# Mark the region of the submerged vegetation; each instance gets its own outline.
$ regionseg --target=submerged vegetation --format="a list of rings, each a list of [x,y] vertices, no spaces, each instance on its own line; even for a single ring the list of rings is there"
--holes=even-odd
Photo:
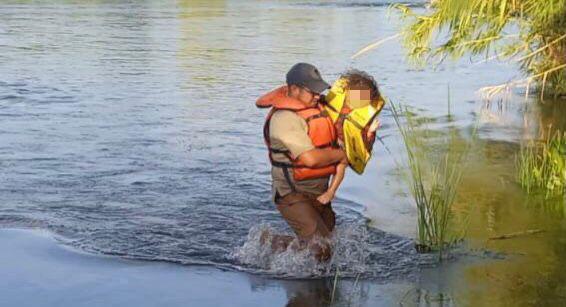
[[[562,195],[566,192],[566,133],[558,131],[551,136],[550,134],[541,142],[533,142],[521,147],[517,160],[517,172],[518,180],[523,188],[529,193],[540,191],[544,191],[545,198]]]
[[[464,161],[468,150],[453,150],[451,141],[447,142],[448,147],[441,152],[437,152],[438,146],[432,146],[426,142],[427,137],[423,134],[423,130],[417,130],[417,122],[412,113],[398,105],[391,103],[392,113],[403,138],[407,154],[409,171],[407,177],[410,187],[411,194],[416,205],[418,213],[417,228],[417,250],[424,252],[432,250],[438,251],[441,259],[444,248],[462,239],[463,233],[455,231],[452,208],[456,198],[457,190],[460,183],[465,165]],[[401,117],[405,117],[405,123],[401,123]],[[430,150],[435,147],[435,152]]]
[[[430,11],[424,14],[415,13],[409,6],[402,4],[394,5],[410,22],[400,34],[409,53],[409,58],[420,64],[429,62],[440,63],[447,57],[460,58],[467,54],[475,55],[484,54],[488,60],[493,59],[508,60],[518,63],[528,77],[522,80],[518,80],[502,85],[485,88],[485,93],[489,96],[513,86],[524,86],[528,95],[530,84],[536,85],[542,98],[547,93],[556,96],[566,96],[566,0],[431,0]],[[438,42],[434,36],[439,34]]]

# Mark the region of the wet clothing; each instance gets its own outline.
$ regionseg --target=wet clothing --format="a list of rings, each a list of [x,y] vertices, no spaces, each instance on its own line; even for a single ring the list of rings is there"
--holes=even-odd
[[[323,204],[316,200],[317,195],[306,193],[290,193],[283,197],[276,199],[277,208],[292,229],[299,238],[308,241],[314,236],[329,237],[334,228],[335,224],[335,215],[330,203]]]
[[[315,148],[330,148],[336,145],[336,134],[332,121],[324,109],[322,105],[318,104],[314,106],[307,106],[302,102],[294,98],[288,96],[288,90],[286,86],[282,86],[271,91],[260,97],[256,102],[256,106],[260,108],[271,108],[264,125],[264,140],[268,148],[270,161],[272,166],[282,168],[286,177],[290,176],[289,170],[293,168],[292,177],[297,181],[308,180],[317,178],[328,177],[336,172],[336,164],[313,168],[304,165],[299,161],[297,156],[293,156],[289,148],[282,149],[274,149],[271,145],[270,129],[272,116],[277,112],[283,110],[287,110],[293,112],[305,121],[307,128],[306,134]],[[281,162],[274,160],[273,155],[276,153],[281,153],[286,155],[290,162]],[[288,180],[289,187],[294,185]]]
[[[308,136],[308,126],[305,120],[292,111],[286,110],[278,110],[273,115],[270,122],[269,132],[270,142],[273,149],[284,151],[289,150],[292,157],[296,157],[305,152],[316,148]],[[319,178],[303,180],[298,181],[294,179],[292,167],[290,170],[290,176],[289,177],[297,192],[304,192],[319,195],[325,192],[328,188],[329,176]],[[272,195],[275,200],[276,193],[282,198],[293,191],[289,185],[282,168],[278,167],[272,167]],[[291,162],[288,156],[283,153],[273,153],[273,159],[278,162]]]
[[[385,101],[380,97],[373,97],[373,100],[356,98],[352,100],[347,98],[349,94],[348,85],[348,80],[344,78],[339,78],[333,85],[329,93],[325,96],[323,104],[327,113],[335,125],[337,131],[338,137],[345,152],[351,169],[360,174],[364,173],[365,168],[371,157],[372,148],[375,135],[373,132],[368,136],[369,129],[377,116],[383,108]]]
[[[299,238],[308,241],[315,236],[329,237],[334,228],[335,222],[335,215],[330,204],[325,205],[318,202],[316,198],[328,190],[330,176],[336,172],[336,164],[319,168],[309,168],[301,164],[297,159],[301,154],[316,148],[327,148],[335,145],[337,139],[335,129],[331,120],[320,105],[308,108],[302,102],[287,96],[287,87],[280,87],[260,97],[256,103],[259,108],[271,108],[264,126],[264,136],[272,166],[272,191],[273,199],[280,213]],[[328,259],[330,255],[330,248],[325,243],[316,248],[317,259]]]

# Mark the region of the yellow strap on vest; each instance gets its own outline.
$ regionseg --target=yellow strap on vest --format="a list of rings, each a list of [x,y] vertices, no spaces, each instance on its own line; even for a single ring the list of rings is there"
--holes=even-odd
[[[345,90],[347,83],[346,79],[341,78],[335,81],[329,92],[326,96],[327,105],[325,107],[334,124],[338,120],[339,114],[344,104],[345,98],[345,94],[346,96]]]
[[[357,108],[353,108],[351,112],[347,115],[343,123],[344,144],[347,157],[351,168],[358,174],[362,174],[371,156],[371,152],[367,150],[362,137],[363,129],[371,123],[382,109],[384,105],[384,101],[380,100]],[[347,80],[340,78],[333,85],[326,97],[327,105],[325,107],[330,117],[334,123],[339,119],[341,109],[345,104]]]

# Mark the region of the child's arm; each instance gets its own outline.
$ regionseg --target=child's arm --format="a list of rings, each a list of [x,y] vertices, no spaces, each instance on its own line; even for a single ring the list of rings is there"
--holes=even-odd
[[[371,152],[376,136],[376,131],[379,127],[380,123],[378,119],[375,119],[370,126],[365,128],[363,131],[362,137],[367,150]]]
[[[323,204],[327,204],[332,201],[338,188],[343,180],[348,162],[346,158],[337,165],[336,169],[336,173],[333,177],[330,186],[326,192],[321,195],[316,199]]]

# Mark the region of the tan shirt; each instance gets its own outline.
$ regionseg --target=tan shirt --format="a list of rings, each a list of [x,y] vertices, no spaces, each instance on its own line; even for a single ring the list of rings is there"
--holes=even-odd
[[[308,135],[308,126],[305,120],[295,113],[287,110],[278,110],[272,116],[270,121],[269,134],[271,145],[273,149],[282,150],[289,150],[294,160],[301,154],[315,148],[311,140]],[[291,182],[295,187],[298,192],[305,192],[319,195],[323,193],[327,190],[330,177],[312,179],[308,180],[295,181],[293,178],[293,168],[289,169]],[[282,197],[293,191],[286,180],[282,167],[272,167],[272,186],[273,198],[277,192]],[[274,153],[272,158],[276,161],[290,163],[290,161],[285,154]]]

